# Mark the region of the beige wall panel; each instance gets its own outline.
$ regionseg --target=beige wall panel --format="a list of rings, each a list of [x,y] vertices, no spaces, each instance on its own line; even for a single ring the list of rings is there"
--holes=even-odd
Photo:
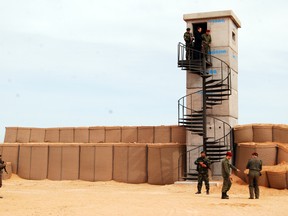
[[[4,143],[15,143],[17,139],[17,127],[6,127],[5,134]]]
[[[105,141],[105,128],[103,127],[90,127],[89,130],[89,142],[92,143],[104,143]]]

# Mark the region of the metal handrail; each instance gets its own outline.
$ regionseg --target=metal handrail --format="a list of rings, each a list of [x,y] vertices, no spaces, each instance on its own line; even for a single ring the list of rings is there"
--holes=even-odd
[[[225,91],[220,91],[221,98],[225,97],[222,94],[229,97],[231,95],[232,83],[231,73],[232,73],[230,66],[220,58],[211,55],[186,46],[180,42],[178,45],[178,66],[186,69],[187,70],[191,69],[199,73],[203,76],[207,73],[206,68],[206,59],[205,55],[208,55],[208,60],[209,58],[211,64],[220,61],[220,74],[218,74],[216,79],[214,74],[210,75],[209,78],[203,78],[203,80],[208,79],[218,81],[212,82],[212,86],[218,86],[214,88],[220,89],[224,89]],[[207,117],[212,118],[214,127],[213,136],[210,136],[211,140],[220,144],[223,143],[223,146],[226,146],[232,149],[231,142],[232,131],[230,125],[224,121],[216,117],[210,116],[212,115],[207,115],[203,112],[204,120]],[[201,92],[205,91],[205,89],[185,95],[178,100],[178,124],[180,124],[180,118],[184,119],[185,115],[203,111],[204,105],[207,103],[205,101],[208,95],[206,93],[204,98],[203,96],[202,104],[197,104],[197,109],[193,103],[192,103],[195,96]],[[217,122],[221,122],[223,129],[223,133],[218,138],[216,131],[216,124],[220,124]],[[190,157],[191,152],[202,147],[201,145],[188,151],[185,154]],[[197,59],[197,64],[193,64],[195,61],[193,57],[194,52],[199,54]],[[185,55],[186,51],[190,53],[189,59],[184,60]],[[208,140],[204,132],[203,139],[203,143]],[[188,169],[191,170],[190,166],[191,166],[189,158],[189,167],[185,169],[186,173]],[[178,159],[178,165],[180,162],[180,158],[183,158],[184,153]],[[187,105],[189,99],[191,103],[189,108]],[[205,122],[203,122],[203,128],[207,128]],[[202,62],[202,66],[197,65],[198,63],[201,64]],[[204,81],[203,86],[204,88]],[[179,172],[178,175],[179,178]]]
[[[199,153],[199,149],[203,146],[198,146],[194,148],[189,150],[184,153],[181,153],[178,158],[178,180],[180,180],[180,170],[181,172],[180,166],[181,168],[180,162],[183,157],[183,156],[187,156],[187,154],[189,154],[194,151],[197,150],[198,150]],[[184,167],[184,177],[187,173],[187,167]],[[190,158],[189,160],[189,164],[190,166]],[[189,168],[189,170],[191,170],[190,167]]]

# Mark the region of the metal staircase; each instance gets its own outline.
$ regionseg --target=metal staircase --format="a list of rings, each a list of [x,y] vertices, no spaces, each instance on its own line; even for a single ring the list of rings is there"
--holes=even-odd
[[[185,127],[189,131],[196,136],[202,136],[201,143],[194,143],[182,157],[186,157],[187,164],[186,171],[180,178],[185,179],[194,179],[197,175],[196,167],[194,164],[195,157],[199,156],[201,150],[206,151],[206,155],[210,159],[212,163],[218,162],[225,157],[226,152],[232,150],[232,135],[231,126],[223,120],[214,115],[213,112],[216,106],[223,104],[224,101],[229,99],[229,97],[232,93],[231,88],[231,70],[228,64],[216,57],[209,54],[205,57],[205,53],[186,47],[183,43],[178,43],[178,67],[191,73],[199,75],[202,79],[202,87],[192,91],[191,93],[184,96],[178,100],[178,124]],[[190,52],[187,58],[186,60],[186,52]]]

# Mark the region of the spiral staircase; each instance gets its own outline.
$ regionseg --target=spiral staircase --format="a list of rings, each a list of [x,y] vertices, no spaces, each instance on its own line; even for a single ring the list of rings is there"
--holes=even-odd
[[[179,161],[187,161],[184,173],[179,176],[179,179],[186,179],[193,180],[197,178],[196,166],[194,165],[194,161],[202,150],[206,151],[206,155],[210,159],[212,163],[219,162],[225,157],[227,151],[231,151],[233,146],[232,143],[232,133],[231,126],[223,120],[213,114],[215,107],[223,104],[224,101],[229,99],[229,97],[232,93],[231,86],[231,70],[228,64],[216,57],[209,54],[205,56],[205,54],[194,49],[186,47],[183,43],[178,43],[178,67],[190,73],[196,74],[202,78],[202,88],[191,90],[193,92],[182,97],[178,101],[178,124],[184,127],[194,135],[192,136],[201,136],[196,138],[202,142],[200,143],[187,144],[187,150],[186,155],[182,155]]]

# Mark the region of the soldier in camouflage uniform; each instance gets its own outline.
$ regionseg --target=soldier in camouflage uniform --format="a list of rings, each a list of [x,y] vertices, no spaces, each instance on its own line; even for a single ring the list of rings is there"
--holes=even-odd
[[[209,192],[209,178],[208,171],[210,168],[211,163],[209,159],[206,156],[206,154],[204,150],[203,152],[202,150],[201,155],[194,163],[196,166],[197,164],[198,178],[198,183],[197,187],[198,191],[197,190],[196,194],[201,194],[202,184],[204,180],[206,188],[206,193],[208,196]]]
[[[193,40],[193,36],[191,32],[190,33],[191,29],[189,28],[187,28],[186,31],[183,36],[186,46],[186,60],[189,60],[191,57],[192,50],[191,49],[193,48],[192,44]]]
[[[249,175],[248,173],[249,181],[249,191],[250,195],[249,199],[254,199],[254,192],[255,194],[255,198],[258,199],[259,199],[259,194],[260,196],[258,181],[261,174],[260,172],[262,169],[262,162],[259,158],[258,160],[258,154],[259,153],[256,152],[252,153],[252,157],[248,162],[246,168],[247,169],[249,169]]]
[[[3,168],[4,170],[8,175],[8,173],[6,169],[6,164],[2,159],[2,155],[0,155],[0,189],[2,186],[2,180]]]
[[[202,43],[205,54],[205,57],[207,61],[208,59],[208,53],[210,49],[210,45],[212,41],[210,33],[210,29],[209,31],[207,28],[206,33],[202,34]]]
[[[229,195],[228,197],[227,193],[230,189],[232,184],[232,178],[230,173],[230,169],[234,170],[239,172],[240,170],[236,168],[236,167],[231,164],[230,165],[230,160],[232,157],[232,153],[227,151],[225,159],[221,161],[222,171],[223,182],[222,191],[222,199],[229,199]]]

